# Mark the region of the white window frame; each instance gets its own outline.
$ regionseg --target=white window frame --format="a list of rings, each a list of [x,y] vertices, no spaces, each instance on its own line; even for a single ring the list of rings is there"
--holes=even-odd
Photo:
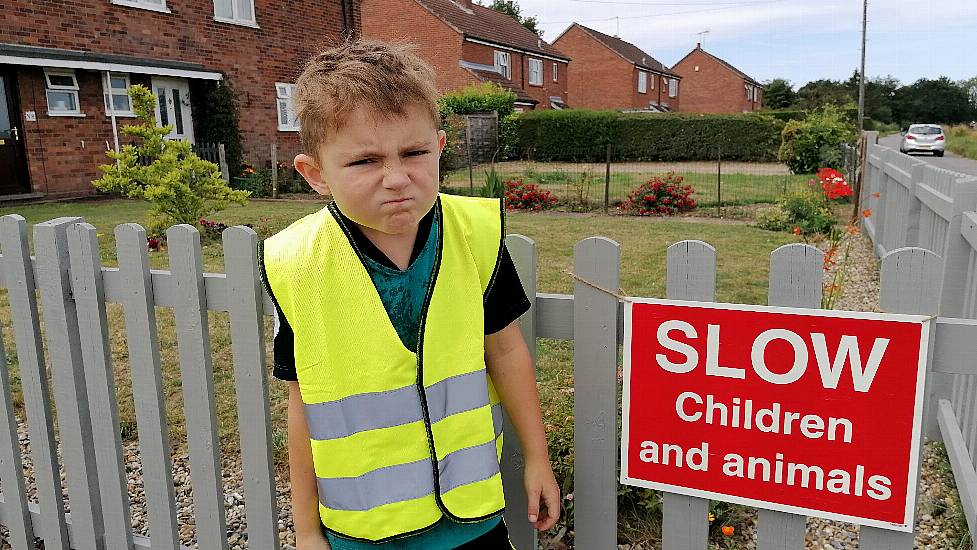
[[[752,102],[752,91],[751,87],[747,84],[745,84],[746,96],[747,100],[751,100]]]
[[[509,52],[494,50],[494,64],[496,71],[506,79],[511,80],[511,56]]]
[[[671,98],[676,98],[678,94],[678,79],[670,78],[668,81],[668,96]]]
[[[109,87],[111,86],[111,79],[116,78],[124,78],[126,86],[124,93],[117,91],[115,88],[107,88],[103,72],[103,78],[101,78],[103,90],[103,101],[107,118],[113,114],[117,117],[136,117],[132,107],[132,100],[130,96],[129,101],[129,111],[115,111],[114,106],[114,102],[111,98],[116,95],[125,95],[128,97],[128,91],[131,86],[130,75],[127,73],[110,73],[109,78]]]
[[[553,62],[552,67],[552,78],[554,83],[558,82],[559,80],[559,66],[557,62]]]
[[[529,78],[528,82],[530,85],[541,86],[543,85],[543,63],[541,59],[531,58],[529,60]]]
[[[296,132],[300,130],[300,125],[296,116],[293,104],[294,95],[296,84],[276,82],[276,115],[278,122],[278,131],[289,132]],[[281,115],[283,103],[289,120],[283,120]]]
[[[639,69],[638,73],[637,84],[637,91],[642,94],[647,93],[648,89],[647,83],[648,79],[648,73]]]
[[[112,4],[129,7],[136,8],[165,13],[172,13],[166,4],[166,0],[160,0],[156,2],[149,0],[111,0]]]
[[[256,21],[255,4],[255,0],[248,0],[250,4],[250,11],[249,13],[250,19],[243,17],[239,11],[238,0],[229,0],[232,14],[231,18],[219,16],[217,10],[217,2],[220,0],[214,0],[214,20],[220,22],[256,28],[259,28]]]
[[[76,75],[74,69],[45,69],[45,75],[47,112],[48,116],[84,117],[85,115],[81,110],[79,92],[79,87]],[[53,110],[47,92],[54,91],[61,93],[68,93],[74,96],[76,109],[74,110]],[[74,85],[56,85],[51,83],[50,76],[57,76],[70,77]]]

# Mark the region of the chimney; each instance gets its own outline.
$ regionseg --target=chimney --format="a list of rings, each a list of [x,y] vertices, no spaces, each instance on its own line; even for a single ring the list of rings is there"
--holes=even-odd
[[[696,47],[696,49],[701,49],[701,42],[697,42]]]

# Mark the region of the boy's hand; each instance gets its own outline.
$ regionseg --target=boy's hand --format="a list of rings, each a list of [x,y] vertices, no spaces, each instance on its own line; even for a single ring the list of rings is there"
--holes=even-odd
[[[539,531],[546,531],[555,525],[561,514],[560,490],[548,461],[544,460],[527,461],[524,472],[524,483],[528,499],[528,521]]]
[[[313,533],[305,535],[296,534],[296,550],[331,550],[331,547],[323,534],[319,533]]]

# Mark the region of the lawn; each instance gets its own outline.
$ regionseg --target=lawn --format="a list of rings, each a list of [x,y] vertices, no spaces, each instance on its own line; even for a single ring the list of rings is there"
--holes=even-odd
[[[608,188],[609,201],[612,205],[623,201],[634,187],[654,177],[663,177],[671,171],[682,177],[684,183],[693,186],[693,197],[701,207],[715,206],[721,200],[724,205],[740,205],[777,202],[787,191],[804,186],[815,175],[811,174],[791,175],[777,165],[735,163],[720,173],[715,163],[695,163],[694,167],[686,163],[680,163],[649,171],[641,164],[612,164]],[[505,179],[521,178],[528,183],[535,183],[555,194],[562,202],[603,204],[606,172],[604,165],[590,164],[544,163],[508,163],[497,165],[497,172]],[[470,188],[468,169],[446,173],[445,185],[462,190]],[[472,171],[473,187],[478,188],[484,183],[488,166],[481,166]]]
[[[664,297],[666,246],[684,239],[701,239],[715,246],[718,252],[717,300],[731,302],[765,304],[769,253],[781,245],[797,241],[793,236],[715,220],[691,218],[666,219],[562,213],[510,213],[507,217],[507,232],[526,235],[537,242],[539,292],[570,293],[574,283],[563,271],[572,269],[572,247],[579,240],[599,234],[617,241],[622,247],[621,287],[631,296]],[[542,339],[539,343],[538,377],[545,422],[555,465],[560,479],[568,479],[572,470],[572,343]],[[98,228],[103,265],[115,266],[113,227],[124,222],[146,222],[147,207],[141,202],[122,200],[59,203],[0,209],[0,214],[20,213],[32,224],[63,216],[81,216]],[[215,396],[223,451],[234,452],[238,446],[229,328],[226,313],[211,313],[209,323],[213,349]],[[174,452],[185,452],[185,432],[177,349],[171,309],[157,309],[169,429]],[[269,236],[297,218],[320,208],[322,203],[254,201],[248,206],[230,208],[213,218],[230,225],[250,222],[262,237]],[[130,441],[137,435],[121,307],[111,303],[108,310],[123,436]],[[274,380],[270,385],[275,430],[276,462],[284,469],[286,459],[284,451],[285,385]],[[0,322],[8,348],[8,366],[15,388],[16,407],[22,412],[9,308],[5,290],[0,292]],[[622,509],[622,534],[635,540],[648,530],[640,518],[647,517],[653,504],[631,498],[632,510]],[[208,240],[203,243],[204,269],[211,272],[223,271],[219,240]],[[159,270],[167,267],[167,251],[150,252],[151,265]],[[266,317],[268,365],[271,361],[271,319]]]

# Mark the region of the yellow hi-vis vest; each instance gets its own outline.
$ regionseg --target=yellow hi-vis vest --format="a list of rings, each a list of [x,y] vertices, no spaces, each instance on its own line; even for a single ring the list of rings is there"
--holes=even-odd
[[[364,266],[363,256],[333,204],[299,220],[264,242],[263,257],[266,282],[294,332],[297,378],[305,408],[318,487],[320,517],[326,529],[349,538],[380,542],[425,531],[445,516],[460,522],[477,522],[500,514],[504,507],[500,469],[502,418],[498,395],[487,374],[484,358],[483,298],[494,277],[501,251],[503,226],[500,201],[441,195],[437,203],[441,221],[435,264],[422,308],[416,354],[404,347]]]

